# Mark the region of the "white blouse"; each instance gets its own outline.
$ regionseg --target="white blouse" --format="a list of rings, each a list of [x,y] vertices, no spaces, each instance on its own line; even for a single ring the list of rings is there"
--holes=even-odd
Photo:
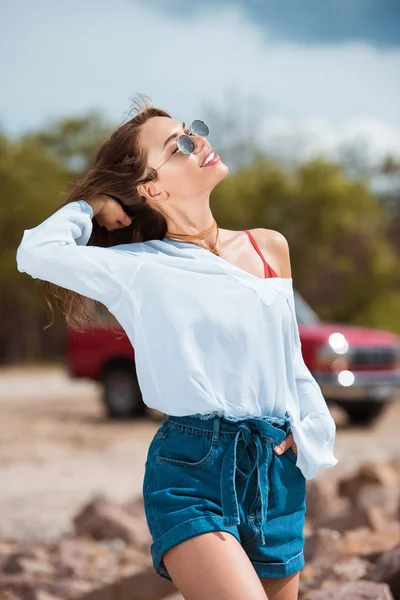
[[[134,349],[137,375],[144,403],[149,407],[174,416],[205,415],[215,411],[231,417],[240,418],[269,415],[282,417],[287,410],[298,453],[297,465],[308,480],[314,478],[319,468],[331,468],[339,462],[333,455],[336,427],[319,386],[304,362],[295,311],[292,278],[259,278],[200,246],[167,239],[125,244],[106,248],[87,246],[92,230],[93,209],[85,200],[78,200],[64,206],[36,227],[25,231],[17,252],[17,270],[99,301],[113,314],[125,331]]]

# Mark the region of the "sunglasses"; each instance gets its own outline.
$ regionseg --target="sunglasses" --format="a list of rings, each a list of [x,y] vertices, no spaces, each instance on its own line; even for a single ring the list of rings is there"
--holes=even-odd
[[[179,151],[183,153],[188,155],[194,152],[196,146],[193,140],[190,136],[193,135],[205,137],[209,136],[209,128],[203,121],[199,120],[194,120],[189,128],[189,134],[183,134],[178,137],[176,141],[177,148],[166,161],[165,161],[155,170],[157,171],[171,158]]]

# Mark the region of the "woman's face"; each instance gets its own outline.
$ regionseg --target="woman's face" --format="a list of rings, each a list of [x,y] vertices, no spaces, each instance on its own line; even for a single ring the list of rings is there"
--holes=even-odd
[[[180,199],[190,198],[207,194],[228,174],[228,167],[219,159],[216,163],[213,159],[209,165],[204,165],[204,160],[214,151],[207,138],[191,135],[196,148],[192,154],[184,154],[177,149],[177,137],[184,133],[189,133],[188,128],[190,124],[185,125],[181,122],[167,117],[152,117],[142,125],[139,137],[139,144],[148,151],[147,166],[158,170],[158,178],[155,183],[157,190],[162,190],[166,197]]]

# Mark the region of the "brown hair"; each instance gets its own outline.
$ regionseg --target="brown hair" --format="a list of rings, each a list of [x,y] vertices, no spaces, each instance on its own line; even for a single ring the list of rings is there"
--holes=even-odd
[[[100,226],[93,218],[93,230],[87,245],[107,247],[125,243],[146,241],[153,239],[163,239],[167,230],[167,224],[164,217],[150,206],[138,192],[136,187],[139,182],[156,180],[157,172],[152,168],[146,175],[147,154],[139,145],[138,139],[141,126],[149,119],[156,116],[172,117],[165,111],[152,107],[145,96],[140,95],[134,102],[135,116],[117,128],[103,145],[99,148],[89,169],[75,184],[66,201],[57,210],[70,202],[80,199],[89,200],[100,194],[107,194],[119,201],[127,214],[132,217],[132,224],[126,228],[110,231]],[[95,311],[102,305],[96,301],[90,301],[77,293],[45,281],[45,297],[51,313],[51,321],[46,328],[54,323],[54,310],[52,302],[62,311],[69,327],[80,330],[86,324],[93,323],[96,319],[96,313],[93,314],[93,302]]]

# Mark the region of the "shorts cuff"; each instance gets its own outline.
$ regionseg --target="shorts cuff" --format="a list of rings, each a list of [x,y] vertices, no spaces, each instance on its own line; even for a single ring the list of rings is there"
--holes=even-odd
[[[257,573],[260,578],[282,578],[293,574],[301,570],[305,564],[304,553],[303,550],[285,563],[272,563],[251,561]]]
[[[241,543],[241,540],[236,526],[228,526],[223,524],[223,516],[211,515],[198,517],[185,522],[181,523],[160,537],[151,544],[150,550],[154,568],[157,574],[171,581],[173,581],[169,575],[162,559],[163,554],[172,547],[180,543],[197,535],[214,531],[224,531],[231,534]]]

